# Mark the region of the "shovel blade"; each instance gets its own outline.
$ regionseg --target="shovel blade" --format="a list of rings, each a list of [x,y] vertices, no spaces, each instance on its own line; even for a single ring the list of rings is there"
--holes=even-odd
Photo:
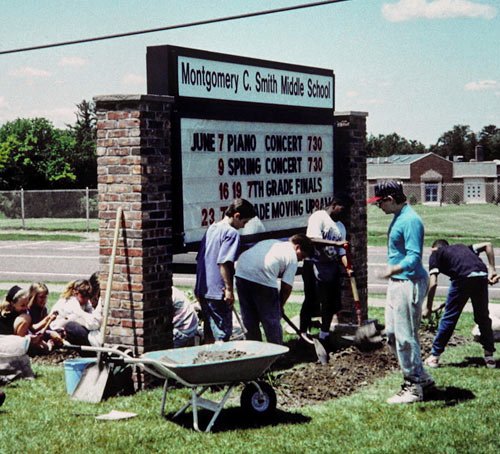
[[[85,369],[77,386],[71,397],[74,400],[82,401],[92,403],[97,403],[101,401],[103,397],[110,373],[110,366],[111,365],[99,362],[98,363],[90,366]]]
[[[319,340],[314,338],[313,340],[315,349],[319,362],[324,365],[328,363],[328,354],[326,350]]]

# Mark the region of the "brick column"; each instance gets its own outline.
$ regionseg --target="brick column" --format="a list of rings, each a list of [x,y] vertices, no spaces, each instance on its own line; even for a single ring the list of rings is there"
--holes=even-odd
[[[354,270],[364,316],[367,316],[367,220],[366,197],[366,118],[368,114],[364,112],[334,112],[335,167],[334,178],[336,192],[346,192],[352,196],[354,203],[346,220],[346,227],[351,246]],[[354,314],[352,293],[349,281],[346,279],[343,286],[342,300],[347,319],[340,322],[355,322]]]
[[[136,354],[172,347],[172,314],[171,305],[172,259],[171,161],[170,136],[171,114],[173,98],[168,96],[146,95],[111,95],[95,97],[98,122],[97,128],[98,180],[99,202],[100,274],[103,296],[106,289],[114,233],[116,212],[120,205],[123,209],[123,218],[116,257],[106,338],[106,343],[128,345]]]

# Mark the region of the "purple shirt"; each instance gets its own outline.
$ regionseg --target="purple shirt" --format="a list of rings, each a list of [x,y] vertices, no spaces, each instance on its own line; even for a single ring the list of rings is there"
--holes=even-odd
[[[195,291],[196,296],[211,299],[222,300],[224,297],[224,282],[220,273],[219,265],[229,262],[234,263],[238,257],[240,242],[240,237],[238,231],[224,220],[210,226],[202,239],[197,257],[197,267]]]

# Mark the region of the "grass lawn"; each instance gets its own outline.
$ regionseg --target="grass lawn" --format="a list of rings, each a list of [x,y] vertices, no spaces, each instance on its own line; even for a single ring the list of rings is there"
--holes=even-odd
[[[2,426],[0,433],[0,453],[5,454],[22,452],[41,453],[48,450],[53,453],[106,453],[195,452],[202,450],[206,453],[337,453],[405,453],[409,452],[430,453],[495,453],[500,447],[497,430],[500,413],[497,396],[498,371],[479,367],[464,367],[464,358],[481,356],[479,344],[472,343],[461,347],[449,348],[442,357],[443,367],[433,372],[439,387],[452,387],[464,396],[456,401],[433,401],[406,406],[390,406],[384,402],[399,386],[400,374],[392,374],[350,396],[313,406],[287,411],[279,411],[276,419],[269,423],[246,420],[236,403],[227,404],[216,424],[214,434],[196,433],[191,429],[162,418],[159,413],[162,392],[160,388],[140,392],[133,396],[113,398],[98,404],[89,404],[70,400],[65,392],[63,367],[34,365],[37,379],[33,381],[18,381],[6,388],[7,399],[0,411]],[[176,411],[186,402],[188,394],[184,388],[170,391],[167,397],[167,414]],[[113,410],[137,412],[137,417],[121,421],[97,421],[93,417]],[[468,336],[473,323],[471,314],[463,314],[457,331]],[[374,309],[373,316],[380,317],[380,309]]]
[[[459,242],[467,244],[485,241],[491,241],[495,247],[500,247],[500,231],[498,224],[500,217],[500,206],[492,204],[480,204],[476,205],[450,205],[438,207],[423,205],[414,205],[413,207],[422,218],[425,226],[425,246],[430,246],[435,239],[445,238],[453,242]],[[381,210],[375,206],[369,206],[367,211],[368,221],[368,243],[372,246],[386,245],[386,236],[388,227],[393,215],[387,215]]]

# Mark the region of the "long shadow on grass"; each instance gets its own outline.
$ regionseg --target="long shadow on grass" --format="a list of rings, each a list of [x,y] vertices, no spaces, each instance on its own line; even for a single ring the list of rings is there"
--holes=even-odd
[[[456,363],[449,363],[445,366],[462,368],[471,367],[479,367],[483,368],[485,367],[485,363],[484,358],[480,357],[465,357],[463,361]],[[497,362],[497,369],[498,367],[498,360]]]
[[[448,387],[436,387],[426,393],[424,399],[426,402],[433,401],[439,401],[443,403],[443,406],[449,407],[450,406],[454,406],[462,402],[470,400],[475,398],[475,394],[469,390],[450,386]]]
[[[236,407],[222,410],[211,430],[212,433],[236,430],[257,429],[270,426],[304,424],[310,422],[311,418],[298,413],[293,413],[277,410],[272,416],[259,418],[251,416],[240,407]],[[191,411],[180,415],[173,420],[174,413],[167,414],[167,419],[172,422],[187,429],[193,429],[193,417]],[[203,432],[214,413],[207,410],[198,410],[198,417],[199,427]]]

